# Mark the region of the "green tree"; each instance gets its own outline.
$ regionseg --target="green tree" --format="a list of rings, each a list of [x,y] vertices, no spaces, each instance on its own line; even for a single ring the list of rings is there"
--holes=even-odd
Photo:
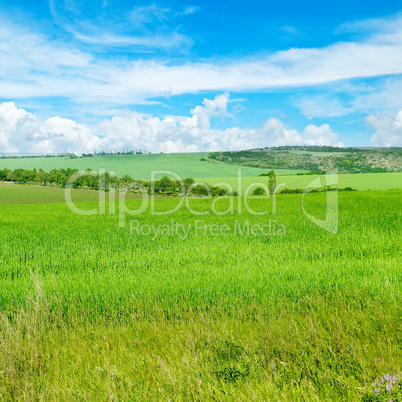
[[[276,185],[276,175],[274,172],[274,170],[272,170],[268,173],[269,179],[268,186],[270,194],[271,194],[275,193]]]
[[[183,181],[185,189],[185,193],[187,194],[190,187],[195,183],[194,179],[190,178],[187,178]]]
[[[175,191],[180,189],[180,185],[175,181],[166,176],[165,176],[160,179],[161,180],[156,180],[154,184],[154,188],[156,193],[170,193],[175,192]]]
[[[261,196],[266,195],[266,191],[261,187],[257,187],[253,190],[252,195],[255,196]]]

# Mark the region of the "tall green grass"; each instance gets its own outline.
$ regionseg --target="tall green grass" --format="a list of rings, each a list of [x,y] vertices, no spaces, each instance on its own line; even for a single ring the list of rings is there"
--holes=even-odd
[[[339,234],[332,235],[315,226],[302,214],[300,195],[278,195],[277,214],[260,217],[244,212],[232,215],[196,217],[183,208],[170,216],[152,216],[149,211],[136,218],[127,217],[127,227],[119,228],[118,216],[77,216],[63,204],[6,205],[0,206],[0,310],[0,395],[5,400],[210,400],[263,400],[355,400],[364,396],[374,378],[387,372],[400,371],[402,363],[401,265],[400,252],[401,219],[400,212],[401,191],[375,192],[339,193]],[[262,223],[272,219],[286,227],[286,236],[217,236],[191,233],[185,241],[176,236],[151,237],[130,235],[129,220],[135,218],[145,224],[169,224],[171,220],[193,226],[198,218],[208,224],[227,224],[232,228],[239,222]],[[323,217],[326,194],[309,194],[306,201],[308,212]],[[211,200],[195,199],[190,201],[196,210],[209,211]],[[178,199],[158,199],[158,210],[171,209]],[[254,209],[265,210],[267,200],[254,200]],[[222,198],[219,202],[223,211],[232,199]],[[130,206],[138,205],[139,200],[129,200]],[[82,204],[89,210],[93,203]]]

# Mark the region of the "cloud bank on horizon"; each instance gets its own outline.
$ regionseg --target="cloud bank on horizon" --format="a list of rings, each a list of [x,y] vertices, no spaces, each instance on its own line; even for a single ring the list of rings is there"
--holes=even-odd
[[[38,117],[18,107],[12,102],[0,104],[0,147],[4,152],[11,153],[31,152],[36,153],[51,153],[74,152],[79,154],[105,150],[141,149],[156,152],[183,152],[235,150],[249,148],[292,144],[297,145],[325,145],[344,146],[337,141],[338,135],[326,124],[319,126],[310,124],[301,132],[288,127],[278,118],[269,118],[260,129],[241,129],[237,127],[222,129],[211,128],[211,119],[215,117],[224,118],[227,114],[227,104],[229,100],[229,94],[218,95],[214,100],[204,99],[203,104],[192,109],[190,117],[172,116],[162,118],[130,111],[126,111],[117,116],[103,121],[94,128],[90,128],[75,121],[57,116],[42,122]]]
[[[172,152],[230,150],[281,145],[351,145],[402,146],[402,18],[396,3],[388,16],[360,19],[350,15],[352,22],[333,20],[334,28],[326,33],[324,24],[316,34],[301,22],[307,17],[300,14],[300,20],[280,9],[269,9],[261,2],[259,10],[245,10],[235,1],[231,7],[206,1],[201,5],[167,1],[162,5],[139,2],[134,6],[123,0],[106,0],[102,3],[52,0],[35,4],[22,0],[19,8],[0,5],[0,153],[16,153],[90,152],[113,149],[146,149],[152,152]],[[269,21],[274,28],[267,32],[255,31],[262,28],[271,14],[283,20],[292,19],[294,24],[280,24],[275,28],[275,18]],[[250,19],[250,37],[234,23],[247,11]],[[209,15],[216,7],[230,14],[215,27]],[[239,52],[243,38],[253,50]],[[264,111],[279,110],[279,118],[273,114]]]

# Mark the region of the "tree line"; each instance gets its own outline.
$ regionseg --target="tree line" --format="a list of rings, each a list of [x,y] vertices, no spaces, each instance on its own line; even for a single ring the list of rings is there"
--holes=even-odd
[[[151,152],[145,150],[139,149],[133,150],[124,150],[120,151],[114,150],[109,150],[90,153],[82,153],[80,157],[73,152],[69,153],[61,153],[39,154],[1,154],[0,159],[19,159],[42,158],[64,158],[71,159],[92,157],[101,156],[127,155],[134,155],[151,154]]]
[[[11,182],[22,184],[35,184],[45,186],[51,186],[65,188],[66,186],[78,189],[85,189],[109,191],[112,188],[117,190],[138,193],[147,193],[151,195],[167,195],[171,196],[178,195],[211,196],[236,196],[238,192],[230,192],[225,188],[213,186],[205,183],[196,183],[194,179],[188,178],[181,180],[172,179],[167,176],[165,176],[160,179],[152,181],[134,179],[129,175],[125,175],[120,178],[107,172],[100,174],[89,169],[79,173],[78,169],[67,168],[53,169],[49,172],[39,169],[26,170],[21,168],[13,170],[5,168],[0,171],[0,181]],[[69,180],[74,176],[74,180]]]

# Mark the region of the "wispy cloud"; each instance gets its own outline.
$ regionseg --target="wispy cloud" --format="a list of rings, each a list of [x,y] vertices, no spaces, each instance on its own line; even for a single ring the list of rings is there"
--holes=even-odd
[[[196,13],[201,10],[201,7],[197,6],[187,6],[184,11],[184,14],[192,14]]]
[[[354,110],[350,107],[348,107],[335,95],[313,95],[309,94],[304,96],[298,96],[293,98],[296,106],[301,110],[304,115],[310,119],[314,118],[318,118],[337,117],[346,115],[352,112]]]
[[[398,74],[367,80],[353,80],[340,83],[333,83],[328,85],[324,85],[291,97],[293,103],[308,119],[321,118],[340,117],[354,113],[367,114],[372,113],[377,111],[395,113],[402,107],[402,100],[401,96],[402,88],[402,76]]]
[[[192,61],[183,62],[163,56],[151,58],[104,53],[75,41],[67,41],[48,36],[44,33],[10,21],[0,12],[0,98],[9,100],[60,97],[70,100],[73,104],[102,114],[102,110],[125,107],[136,104],[149,104],[150,99],[206,91],[257,91],[277,88],[282,89],[308,88],[316,89],[323,85],[323,95],[319,91],[294,98],[296,104],[308,118],[341,116],[358,110],[368,113],[374,110],[396,110],[402,106],[400,95],[402,84],[402,16],[393,17],[391,27],[381,20],[369,23],[371,29],[368,36],[354,42],[340,42],[319,48],[294,48],[260,56],[231,59]],[[86,28],[76,35],[86,42],[105,43],[109,46],[139,46],[146,50],[157,46],[162,47],[182,43],[183,39],[179,33],[164,28],[159,31],[147,31],[147,21],[157,19],[163,28],[166,21],[173,17],[171,9],[151,7],[131,9],[138,21],[136,30],[139,26],[143,29],[141,35],[125,35],[121,30],[114,36],[114,26],[109,20],[103,25],[98,21],[99,26],[105,29],[94,34],[93,22],[88,25],[85,19],[77,29]],[[387,76],[393,77],[373,88],[360,89],[348,83],[352,79]],[[75,1],[69,3],[69,13],[74,16],[81,12]],[[340,95],[343,91],[350,95],[346,103]],[[85,38],[79,37],[86,32],[91,33]],[[126,20],[135,17],[125,14]]]
[[[289,25],[285,25],[280,28],[281,31],[286,34],[286,35],[289,39],[295,37],[305,37],[306,35],[296,28],[294,27]]]
[[[233,91],[314,86],[331,82],[359,77],[369,77],[402,73],[402,17],[399,29],[388,35],[378,32],[361,42],[342,42],[320,48],[297,48],[276,52],[263,57],[204,61],[200,62],[173,63],[161,60],[133,60],[112,58],[52,39],[39,32],[31,32],[26,28],[6,21],[3,15],[3,23],[0,29],[0,80],[0,98],[14,98],[42,96],[63,96],[78,101],[128,104],[167,93],[174,95],[209,90],[229,90]],[[154,41],[158,41],[162,47],[171,37],[176,38],[174,32],[163,36],[140,37],[110,36],[108,32],[96,39],[91,35],[85,40],[104,41],[111,44],[121,42],[125,44],[135,43],[152,47]],[[176,42],[181,40],[179,35]]]
[[[172,21],[179,13],[167,7],[161,7],[155,4],[144,6],[139,6],[129,9],[115,9],[115,2],[104,2],[101,8],[95,9],[86,2],[79,2],[72,0],[65,2],[58,0],[50,0],[49,4],[52,17],[57,25],[80,41],[92,45],[130,47],[132,51],[136,49],[141,51],[145,48],[149,50],[156,49],[170,49],[189,48],[192,44],[192,40],[185,35],[179,32]]]
[[[401,28],[400,23],[402,17],[402,13],[398,13],[396,14],[379,18],[375,18],[355,21],[347,22],[343,24],[335,30],[335,34],[348,33],[354,33],[359,35],[364,34],[372,34],[381,33],[382,35],[386,33],[392,33],[399,32]]]

